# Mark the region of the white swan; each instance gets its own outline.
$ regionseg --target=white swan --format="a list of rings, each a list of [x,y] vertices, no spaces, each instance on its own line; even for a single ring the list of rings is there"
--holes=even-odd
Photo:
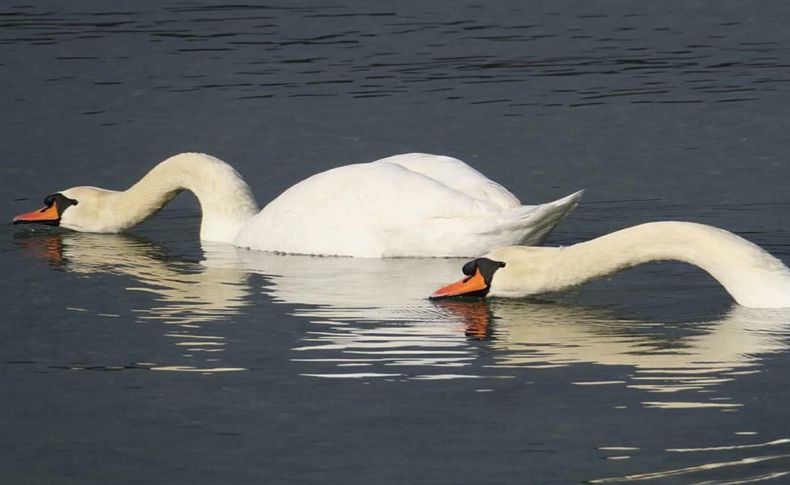
[[[399,155],[368,163],[346,165],[314,175],[292,186],[260,211],[249,186],[229,164],[206,154],[184,152],[160,163],[127,191],[113,191],[92,187],[74,187],[48,196],[42,209],[17,216],[13,223],[41,222],[83,232],[116,233],[129,229],[153,215],[181,191],[190,190],[197,196],[203,212],[200,233],[201,240],[228,243],[251,249],[291,253],[372,257],[427,256],[474,256],[495,247],[510,244],[538,244],[577,205],[581,191],[551,203],[524,207],[513,194],[457,159],[419,153]]]
[[[585,242],[561,248],[515,246],[496,249],[464,266],[463,271],[468,277],[434,292],[430,297],[437,298],[461,295],[519,297],[562,290],[651,261],[677,260],[700,267],[718,281],[741,306],[759,308],[773,308],[790,307],[790,270],[779,260],[751,242],[722,229],[690,222],[665,221],[644,224],[628,228]]]

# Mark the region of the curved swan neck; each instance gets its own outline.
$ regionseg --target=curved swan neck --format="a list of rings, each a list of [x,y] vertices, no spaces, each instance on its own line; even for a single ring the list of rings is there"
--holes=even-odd
[[[506,279],[511,285],[516,278],[539,280],[543,292],[556,291],[606,276],[639,265],[655,261],[675,260],[695,265],[706,271],[726,289],[739,304],[754,307],[790,306],[790,270],[779,260],[749,241],[722,229],[695,223],[669,221],[644,224],[625,229],[585,242],[563,248],[524,248],[528,251],[522,256],[516,256],[513,270]],[[489,257],[496,260],[496,250]]]
[[[99,219],[103,220],[105,232],[119,232],[139,224],[153,215],[183,190],[188,190],[195,194],[201,206],[202,216],[200,235],[202,240],[221,242],[232,242],[243,224],[258,212],[258,206],[249,186],[230,165],[214,157],[199,153],[183,153],[169,158],[160,163],[129,189],[121,192],[95,190],[96,204],[102,206]]]

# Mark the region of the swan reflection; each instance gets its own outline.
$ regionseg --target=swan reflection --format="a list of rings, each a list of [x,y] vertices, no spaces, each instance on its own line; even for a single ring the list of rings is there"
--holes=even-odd
[[[618,318],[605,310],[560,304],[508,301],[496,301],[489,304],[490,324],[495,326],[490,340],[496,356],[491,367],[500,368],[527,367],[542,368],[584,363],[633,367],[623,382],[627,387],[655,392],[671,392],[706,389],[721,383],[734,380],[737,376],[759,371],[760,355],[787,350],[786,338],[790,324],[790,314],[785,310],[759,310],[733,306],[720,320],[683,325],[670,329],[663,323]],[[478,307],[482,302],[454,302],[448,309],[465,322],[468,333],[481,334],[483,312]],[[681,407],[682,403],[647,401],[648,405],[663,407]],[[729,403],[690,403],[698,407],[729,407]],[[575,384],[601,385],[621,382],[580,382]]]
[[[669,325],[665,323],[622,318],[604,309],[567,304],[520,300],[460,301],[430,301],[425,298],[437,284],[457,276],[458,259],[369,259],[292,256],[245,250],[225,245],[205,245],[192,263],[168,258],[160,248],[141,239],[124,235],[46,234],[19,239],[26,251],[66,270],[82,274],[107,273],[122,275],[136,281],[128,290],[150,292],[155,298],[150,307],[134,310],[139,320],[157,320],[169,325],[166,335],[178,346],[198,356],[232,351],[217,323],[250,311],[261,291],[269,301],[287,305],[289,313],[307,319],[311,324],[292,349],[292,360],[312,368],[303,375],[342,378],[434,379],[441,378],[506,378],[516,375],[514,368],[548,368],[583,363],[628,367],[632,370],[611,381],[573,383],[581,385],[621,385],[650,392],[708,391],[741,375],[760,371],[761,356],[786,350],[790,315],[787,310],[757,310],[735,306],[718,320]],[[720,396],[709,398],[694,400],[645,399],[644,405],[663,407],[738,407]],[[218,360],[216,355],[209,361],[160,367],[182,370],[224,369],[209,364]]]

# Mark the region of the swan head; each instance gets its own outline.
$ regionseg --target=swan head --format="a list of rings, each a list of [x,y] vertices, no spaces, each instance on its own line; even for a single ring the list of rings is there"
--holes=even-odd
[[[444,298],[460,296],[473,297],[486,297],[490,291],[495,274],[502,268],[506,267],[506,263],[501,261],[497,261],[484,257],[473,260],[463,265],[462,271],[465,277],[454,283],[445,286],[432,293],[430,297],[432,299]]]
[[[114,214],[109,200],[114,192],[94,187],[76,187],[54,193],[45,197],[44,206],[40,209],[18,215],[13,219],[13,224],[38,223],[61,227],[80,232],[118,232],[124,229],[118,217]]]
[[[461,296],[472,297],[519,297],[544,293],[558,289],[566,285],[557,257],[562,253],[563,248],[521,246],[511,246],[493,250],[484,256],[468,262],[463,266],[462,271],[466,276],[461,280],[436,290],[430,297],[431,299]]]
[[[61,192],[57,192],[46,196],[44,200],[44,206],[40,209],[18,215],[13,220],[13,224],[36,223],[40,223],[48,225],[57,226],[61,225],[63,216],[70,208],[79,204],[78,200],[68,197]]]

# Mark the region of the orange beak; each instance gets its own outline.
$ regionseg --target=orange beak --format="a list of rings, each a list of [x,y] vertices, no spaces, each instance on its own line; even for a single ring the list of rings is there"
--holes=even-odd
[[[13,219],[13,224],[26,223],[48,223],[57,222],[60,218],[60,216],[56,204],[52,204],[52,205],[38,210],[18,215]]]
[[[487,290],[488,286],[479,268],[477,268],[474,274],[456,282],[441,288],[432,293],[430,297],[432,299],[464,295],[477,296],[472,294]]]

